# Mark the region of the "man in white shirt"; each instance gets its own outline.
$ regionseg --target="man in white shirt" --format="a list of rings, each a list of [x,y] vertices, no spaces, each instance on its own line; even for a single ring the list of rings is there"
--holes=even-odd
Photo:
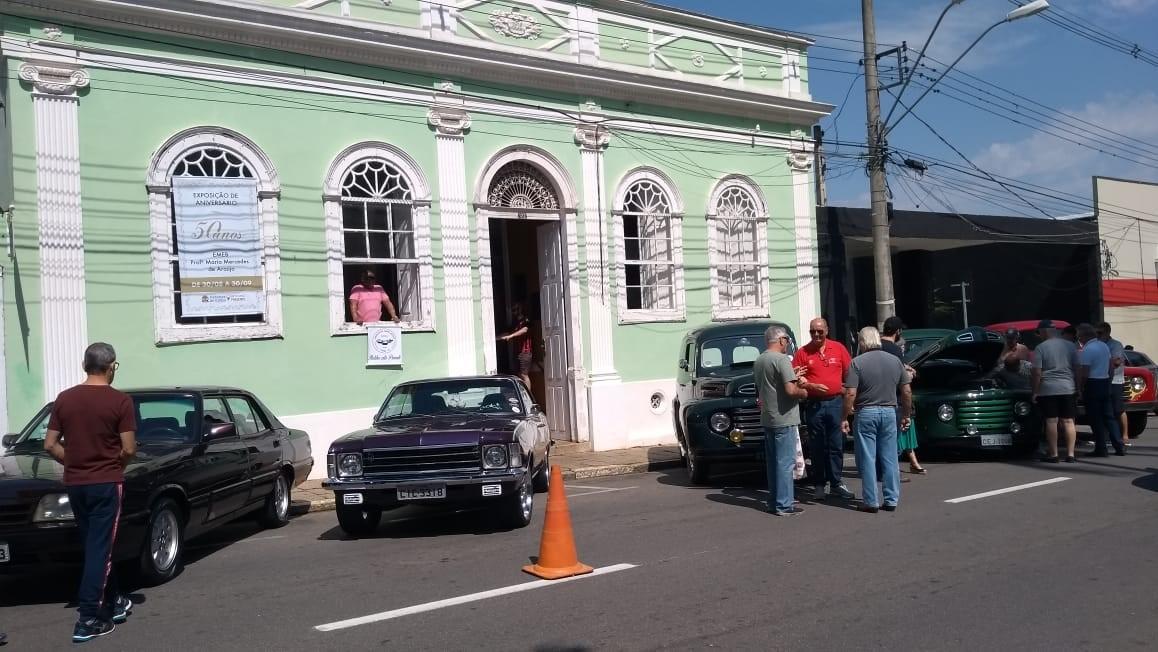
[[[1129,446],[1128,422],[1125,411],[1125,371],[1126,363],[1124,347],[1121,342],[1111,337],[1111,324],[1103,321],[1096,326],[1097,337],[1108,346],[1111,356],[1111,402],[1114,413],[1118,421],[1124,445]]]
[[[1117,418],[1113,413],[1110,394],[1111,366],[1111,356],[1109,348],[1105,343],[1097,339],[1094,327],[1087,323],[1078,326],[1077,331],[1078,338],[1083,347],[1080,353],[1080,365],[1078,373],[1078,386],[1083,398],[1087,417],[1095,438],[1095,450],[1089,455],[1095,457],[1108,457],[1107,444],[1107,435],[1118,456],[1126,455]]]

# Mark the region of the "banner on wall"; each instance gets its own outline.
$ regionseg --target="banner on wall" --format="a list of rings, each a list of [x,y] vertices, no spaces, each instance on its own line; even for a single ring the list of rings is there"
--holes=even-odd
[[[257,180],[242,178],[173,177],[172,184],[182,315],[196,317],[212,317],[265,313],[265,294]]]
[[[379,324],[368,324],[366,328],[367,332],[368,352],[367,365],[378,366],[401,366],[403,362],[402,343],[402,332],[401,325],[393,323],[383,323]]]

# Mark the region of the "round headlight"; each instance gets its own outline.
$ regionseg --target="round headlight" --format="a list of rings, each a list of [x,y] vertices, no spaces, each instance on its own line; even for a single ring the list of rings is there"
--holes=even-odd
[[[1020,433],[1021,429],[1022,429],[1020,424],[1016,422],[1011,424],[1010,429],[1012,434],[1016,434]]]
[[[725,432],[732,426],[732,420],[726,413],[718,412],[711,415],[709,423],[711,429],[717,432]]]
[[[978,434],[979,430],[977,426],[970,423],[966,428],[966,433],[971,436]]]
[[[955,413],[953,406],[949,404],[943,404],[938,407],[937,415],[940,420],[947,423],[953,420]]]
[[[502,468],[507,466],[508,455],[506,446],[500,445],[492,445],[484,448],[483,455],[485,468]]]
[[[348,453],[340,456],[338,467],[339,475],[344,476],[357,476],[361,475],[363,471],[362,456],[358,453]]]
[[[1023,402],[1017,402],[1014,406],[1014,411],[1017,416],[1025,416],[1029,414],[1031,409],[1030,403],[1022,401]]]
[[[1130,378],[1130,387],[1133,392],[1138,393],[1145,391],[1146,387],[1146,382],[1144,378],[1140,376],[1135,376]]]

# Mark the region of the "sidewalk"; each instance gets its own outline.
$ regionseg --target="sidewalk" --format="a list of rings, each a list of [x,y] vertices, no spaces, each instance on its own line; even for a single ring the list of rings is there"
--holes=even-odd
[[[601,452],[591,452],[587,444],[568,442],[555,442],[551,452],[551,463],[560,466],[564,480],[574,480],[645,472],[681,466],[682,462],[677,446],[665,446],[643,447]],[[309,480],[293,490],[292,512],[296,514],[334,510],[334,493],[321,488],[321,480]]]

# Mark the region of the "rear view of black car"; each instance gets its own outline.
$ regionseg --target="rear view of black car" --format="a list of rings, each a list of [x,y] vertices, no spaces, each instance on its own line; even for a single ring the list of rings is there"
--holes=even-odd
[[[136,412],[138,453],[125,469],[124,501],[113,560],[137,562],[145,582],[157,584],[169,580],[179,572],[186,541],[245,514],[255,513],[267,527],[279,527],[288,521],[291,489],[307,479],[313,463],[307,434],[284,426],[258,399],[248,392],[231,388],[201,387],[129,390]],[[80,562],[82,546],[62,479],[63,468],[43,450],[51,404],[44,407],[21,432],[5,435],[0,463],[0,573],[34,569],[41,565]]]

